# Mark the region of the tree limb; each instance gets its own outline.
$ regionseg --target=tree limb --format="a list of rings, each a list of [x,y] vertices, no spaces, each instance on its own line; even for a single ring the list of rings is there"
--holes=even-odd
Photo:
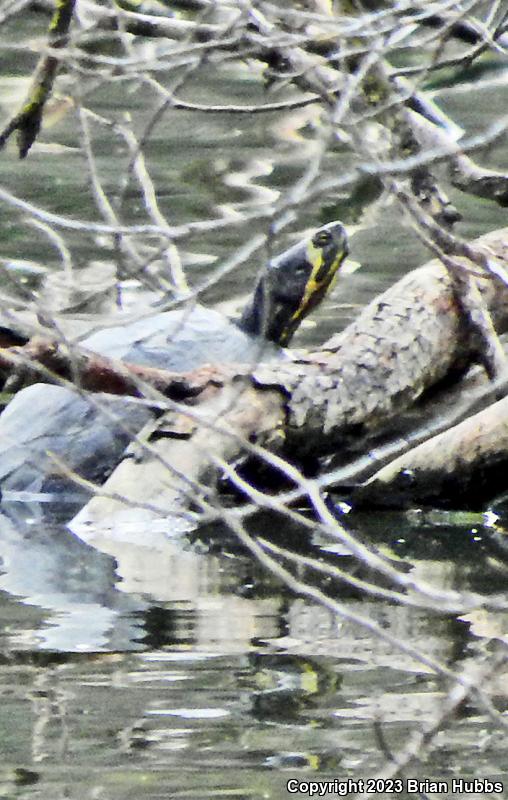
[[[60,63],[60,58],[53,52],[42,57],[37,65],[30,90],[22,108],[8,122],[0,133],[0,149],[4,146],[14,131],[18,131],[18,147],[20,158],[25,158],[40,130],[44,108],[51,94],[54,82]],[[57,0],[56,7],[48,29],[48,45],[53,51],[63,48],[67,42],[69,29],[73,14],[75,4],[75,0]]]

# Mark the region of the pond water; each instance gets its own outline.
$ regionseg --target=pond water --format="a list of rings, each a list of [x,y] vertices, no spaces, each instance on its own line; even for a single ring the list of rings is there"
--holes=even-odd
[[[376,735],[375,720],[380,720],[388,746],[396,753],[435,710],[442,684],[435,674],[372,633],[280,588],[223,530],[167,542],[163,548],[123,546],[118,562],[75,539],[63,525],[49,524],[47,508],[9,504],[2,517],[1,636],[1,675],[2,783],[6,796],[29,798],[40,796],[129,798],[282,797],[288,780],[368,779],[386,763]],[[496,595],[506,588],[506,551],[480,515],[407,516],[384,514],[374,522],[371,515],[350,521],[360,535],[383,545],[393,559],[403,558],[413,576],[437,586]],[[343,585],[331,585],[326,590],[352,613],[362,613],[385,632],[410,642],[426,656],[459,671],[507,638],[506,616],[473,612],[461,619],[363,598]],[[488,778],[506,782],[508,759],[506,739],[483,708],[467,702],[446,737],[441,734],[427,762],[412,768],[408,775],[442,780]],[[285,533],[299,552],[348,568],[349,556],[338,554],[337,543],[290,528]],[[492,697],[499,712],[508,710],[507,684],[502,672]],[[270,537],[270,518],[253,521],[253,530]]]
[[[120,541],[101,550],[76,538],[65,525],[81,506],[71,501],[57,504],[35,501],[2,503],[0,522],[0,722],[1,738],[0,795],[11,798],[149,798],[285,798],[289,780],[364,780],[385,770],[388,752],[396,754],[442,709],[443,677],[346,615],[359,615],[446,667],[460,672],[507,644],[507,612],[436,613],[363,594],[338,580],[322,578],[315,586],[344,608],[343,616],[282,586],[221,526],[165,539],[146,529],[137,541]],[[194,285],[208,284],[211,269],[268,224],[262,216],[245,221],[245,214],[290,188],[312,156],[316,118],[312,107],[283,115],[228,116],[180,111],[164,115],[149,138],[145,153],[160,205],[173,226],[224,215],[231,223],[221,231],[201,231],[184,240],[181,257]],[[418,579],[444,590],[479,592],[495,599],[507,589],[508,559],[501,512],[494,525],[488,514],[414,512],[346,515],[344,521],[363,541],[376,543],[387,558]],[[344,278],[294,344],[318,344],[347,322],[361,305],[427,255],[390,201],[355,208],[345,198],[329,196],[300,203],[296,220],[274,244],[280,250],[304,229],[340,216],[350,227],[352,256],[363,268]],[[49,126],[25,163],[17,161],[12,147],[0,154],[0,186],[14,195],[56,214],[98,220],[74,110],[69,110]],[[478,785],[469,792],[451,786],[454,779],[501,781],[508,792],[508,751],[505,732],[478,699],[462,704],[448,731],[439,733],[425,761],[413,763],[406,776],[445,781],[450,790],[437,796],[484,797]],[[32,291],[59,307],[60,291],[50,277],[64,272],[55,242],[14,206],[3,203],[1,241],[4,295],[33,299]],[[435,88],[437,98],[471,134],[482,129],[508,101],[508,69],[501,56],[470,88],[469,77],[446,91]],[[346,548],[320,530],[299,529],[270,515],[259,515],[250,521],[250,530],[363,579]],[[33,59],[12,50],[12,44],[41,36],[46,19],[28,13],[22,31],[11,21],[0,33],[0,103],[11,112],[22,96]],[[262,97],[259,76],[251,65],[234,70],[225,63],[202,83],[202,73],[187,80],[185,97],[195,102],[254,103]],[[125,81],[87,86],[93,111],[128,122],[139,135],[158,105],[153,94]],[[92,135],[97,167],[105,193],[117,193],[130,154],[115,131],[97,123]],[[232,313],[239,308],[264,251],[222,277],[203,293],[204,301]],[[83,276],[92,263],[102,264],[107,275],[116,253],[109,237],[64,232],[75,269]],[[449,190],[463,215],[460,233],[467,238],[506,224],[506,209]],[[125,222],[146,221],[139,191],[133,179],[125,188],[121,216]],[[490,694],[495,711],[508,715],[508,670],[502,666]],[[337,175],[350,169],[348,150],[336,144],[327,153],[327,171]],[[506,142],[482,154],[482,165],[508,170]],[[116,286],[98,280],[95,302],[109,312],[116,302]],[[144,299],[144,287],[125,283],[123,292],[129,303]],[[386,796],[423,797],[403,788]],[[145,248],[150,257],[156,248],[152,241]],[[331,786],[326,797],[339,795]]]

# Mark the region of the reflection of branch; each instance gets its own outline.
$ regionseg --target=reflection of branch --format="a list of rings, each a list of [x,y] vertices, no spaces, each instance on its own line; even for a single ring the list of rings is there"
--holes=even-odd
[[[308,582],[300,571],[296,574],[290,572],[280,560],[280,556],[296,562],[305,563],[305,559],[292,553],[288,553],[259,540],[252,536],[229,510],[222,509],[221,518],[234,533],[241,543],[256,559],[259,563],[293,592],[312,601],[329,610],[341,620],[345,620],[367,631],[399,652],[405,654],[441,677],[451,681],[451,688],[444,697],[440,696],[433,718],[423,723],[421,730],[413,734],[409,743],[401,752],[394,753],[386,746],[387,765],[381,772],[377,771],[375,779],[395,778],[429,750],[439,732],[447,727],[457,716],[460,709],[469,698],[476,700],[486,711],[494,723],[505,729],[508,724],[494,707],[489,697],[490,683],[507,659],[505,654],[497,655],[482,664],[475,662],[460,673],[453,671],[446,665],[414,646],[412,641],[406,641],[400,636],[394,634],[369,617],[354,610],[346,603],[336,599]],[[361,800],[371,797],[371,791],[363,792],[356,797]]]
[[[421,760],[426,754],[440,732],[446,728],[457,716],[461,708],[469,698],[478,699],[496,723],[506,729],[507,724],[500,714],[492,707],[485,689],[489,684],[506,661],[506,654],[500,654],[483,663],[474,662],[466,667],[460,676],[456,676],[452,686],[448,693],[441,701],[434,718],[423,724],[420,731],[413,734],[408,744],[403,751],[393,754],[389,764],[385,769],[376,773],[375,779],[385,781],[397,777],[417,760]],[[366,800],[372,796],[371,791],[357,795],[357,800]]]
[[[214,461],[233,485],[252,501],[257,509],[263,508],[275,513],[284,515],[302,527],[314,532],[318,530],[336,540],[363,565],[375,573],[383,576],[399,588],[394,592],[366,582],[337,567],[316,561],[279,547],[273,543],[258,537],[264,549],[299,566],[303,565],[336,580],[345,582],[368,593],[403,604],[419,607],[432,608],[457,613],[464,608],[479,605],[487,607],[490,601],[472,593],[446,591],[416,579],[414,575],[401,572],[385,557],[362,542],[342,524],[330,510],[315,480],[305,478],[303,474],[288,462],[265,449],[249,446],[249,452],[258,456],[267,464],[278,471],[299,487],[302,497],[312,508],[316,516],[310,518],[299,513],[280,497],[268,494],[257,489],[241,476],[236,469],[222,459],[213,456]],[[248,515],[243,507],[232,512],[236,520],[244,520]],[[507,608],[506,604],[495,602],[493,608]]]
[[[45,105],[51,94],[54,82],[61,59],[54,52],[42,57],[37,66],[32,84],[27,98],[21,110],[15,114],[0,133],[0,148],[3,147],[14,131],[18,131],[18,145],[20,158],[24,158],[34,142],[39,132]],[[48,30],[48,45],[53,51],[65,46],[76,0],[59,0]]]
[[[314,482],[308,480],[290,464],[265,450],[261,454],[266,464],[277,468],[300,487],[301,497],[311,504],[319,521],[309,518],[293,510],[278,498],[256,490],[222,459],[215,458],[214,462],[222,469],[224,475],[245,495],[255,503],[257,508],[265,508],[282,515],[313,532],[319,531],[337,540],[364,566],[385,577],[401,591],[391,591],[363,580],[347,572],[336,565],[332,566],[277,546],[261,537],[257,538],[266,552],[285,558],[290,563],[311,568],[316,572],[364,591],[369,594],[405,605],[429,609],[433,608],[452,613],[463,613],[462,609],[483,605],[483,598],[478,595],[445,591],[417,580],[394,567],[388,559],[363,543],[341,523],[330,511]],[[241,522],[247,515],[240,510],[231,512],[234,518]]]
[[[397,651],[402,652],[439,675],[454,680],[455,676],[452,670],[430,655],[424,653],[410,643],[393,634],[367,616],[359,613],[350,608],[346,603],[331,598],[318,588],[295,576],[265,550],[261,544],[253,537],[247,531],[228,510],[224,510],[224,520],[241,542],[269,572],[276,576],[282,583],[298,595],[308,598],[328,609],[341,618],[372,632],[376,637],[390,645]]]
[[[341,568],[335,564],[324,563],[316,558],[311,558],[278,546],[260,537],[259,540],[264,550],[299,567],[303,567],[355,588],[368,595],[415,608],[435,609],[448,613],[464,613],[460,610],[465,607],[477,608],[483,599],[480,595],[472,596],[462,593],[458,598],[455,592],[444,592],[436,587],[425,585],[417,581],[411,576],[409,580],[407,575],[396,569],[392,569],[390,575],[384,564],[385,569],[379,570],[385,575],[394,579],[398,583],[409,585],[418,593],[425,596],[424,600],[398,591],[394,591],[365,580]],[[360,563],[367,565],[363,553],[359,558]],[[334,529],[330,520],[330,530]]]

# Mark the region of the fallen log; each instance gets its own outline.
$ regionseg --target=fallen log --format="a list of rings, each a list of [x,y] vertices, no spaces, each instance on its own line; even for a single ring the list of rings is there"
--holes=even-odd
[[[95,528],[127,521],[139,525],[149,504],[150,514],[165,517],[193,502],[208,508],[212,496],[208,490],[224,463],[240,458],[254,444],[297,461],[305,455],[323,455],[349,446],[352,440],[373,435],[451,373],[460,371],[481,357],[447,271],[435,260],[412,272],[371,303],[347,329],[330,340],[322,348],[288,363],[262,366],[252,374],[237,371],[220,389],[191,412],[180,406],[139,436],[137,445],[104,485],[100,492],[78,516],[75,525]],[[508,289],[489,278],[479,280],[479,288],[499,332],[508,327]],[[508,266],[508,228],[481,237],[476,243]],[[141,516],[133,517],[133,509],[143,509]]]
[[[451,508],[455,504],[463,508],[481,507],[487,497],[491,498],[505,491],[508,483],[508,396],[446,431],[430,439],[396,459],[380,470],[354,493],[353,501],[356,505],[399,507],[422,505]]]

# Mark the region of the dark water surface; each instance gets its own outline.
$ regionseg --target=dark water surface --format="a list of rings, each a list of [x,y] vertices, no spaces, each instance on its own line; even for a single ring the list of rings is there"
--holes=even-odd
[[[436,710],[444,681],[376,635],[285,589],[236,544],[225,529],[161,539],[156,531],[144,530],[137,542],[119,542],[114,557],[79,540],[64,525],[80,506],[5,502],[0,519],[0,752],[0,796],[11,798],[67,798],[103,800],[138,798],[285,798],[288,779],[367,779],[387,763],[374,721],[381,719],[385,743],[395,754]],[[145,150],[151,173],[159,188],[159,203],[172,224],[244,212],[292,184],[312,151],[313,110],[308,108],[286,116],[228,117],[181,112],[162,118]],[[508,559],[501,519],[494,530],[484,515],[375,514],[351,519],[352,527],[416,577],[439,587],[496,595],[507,590]],[[304,204],[293,232],[343,215],[350,224],[353,256],[363,268],[344,279],[295,344],[319,343],[354,315],[357,307],[427,256],[402,221],[399,209],[387,202],[358,220],[343,201],[328,197]],[[507,614],[440,615],[363,596],[340,583],[328,585],[329,595],[450,668],[462,669],[481,653],[490,653],[508,638]],[[45,133],[26,162],[19,164],[12,149],[0,154],[0,184],[10,192],[49,211],[86,219],[98,219],[76,133],[72,110]],[[502,780],[508,791],[508,749],[505,736],[481,706],[466,702],[448,735],[438,737],[426,762],[412,767],[408,774],[451,782],[453,777]],[[4,203],[0,236],[5,292],[19,296],[25,288],[44,289],[46,275],[63,270],[58,253],[45,234],[26,223],[23,214]],[[437,97],[472,134],[508,103],[508,69],[486,72],[481,93],[464,82]],[[184,242],[185,261],[195,283],[206,280],[212,255],[218,262],[243,242],[247,230],[240,223],[218,233],[201,234]],[[198,81],[187,85],[187,100],[254,103],[260,96],[258,77],[247,69],[236,75],[226,66],[209,87]],[[266,516],[250,523],[257,533],[297,543],[301,553],[349,568],[352,559],[336,542],[316,533],[280,528],[280,521]],[[26,87],[23,80],[32,62],[13,55],[7,46],[15,31],[12,26],[0,35],[3,58],[0,77],[0,102],[11,112]],[[466,238],[506,224],[506,209],[450,191],[464,218],[460,231]],[[95,154],[105,190],[113,192],[129,156],[108,129],[98,126],[93,133]],[[207,291],[204,299],[231,312],[239,307],[258,264],[254,258]],[[66,238],[78,270],[95,261],[111,265],[115,255],[110,241],[72,233]],[[93,94],[93,109],[105,115],[125,111],[124,83]],[[155,104],[139,89],[127,95],[134,129],[141,130]],[[145,221],[139,196],[132,184],[127,187],[123,219]],[[499,674],[492,701],[505,718],[508,711],[508,672]],[[508,170],[507,143],[490,148],[481,163]],[[332,174],[349,169],[349,154],[338,146],[327,156]],[[41,19],[27,19],[27,35],[41,35]],[[248,236],[265,229],[263,220],[248,224]],[[281,250],[291,238],[287,232],[276,243]]]

